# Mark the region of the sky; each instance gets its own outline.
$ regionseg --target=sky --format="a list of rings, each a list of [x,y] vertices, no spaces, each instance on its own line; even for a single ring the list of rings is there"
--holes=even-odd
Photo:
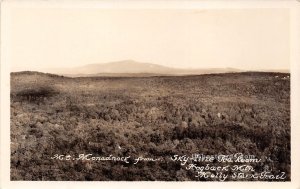
[[[196,10],[178,10],[174,9],[156,10],[97,9],[79,8],[17,8],[12,10],[12,15],[10,24],[11,58],[11,71],[34,70],[42,70],[46,68],[75,67],[88,64],[101,63],[131,59],[136,61],[152,63],[179,68],[224,68],[229,67],[247,70],[272,69],[290,69],[289,59],[290,47],[289,36],[289,14],[288,9],[218,9]]]

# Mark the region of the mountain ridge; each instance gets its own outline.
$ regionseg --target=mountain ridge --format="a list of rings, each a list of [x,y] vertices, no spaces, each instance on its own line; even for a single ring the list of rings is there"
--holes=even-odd
[[[154,76],[168,76],[195,75],[224,73],[247,72],[247,71],[262,72],[271,72],[286,73],[290,73],[289,70],[264,69],[252,70],[243,70],[235,68],[228,67],[222,68],[174,68],[157,64],[145,62],[140,62],[133,60],[127,59],[129,60],[113,61],[114,62],[88,64],[83,66],[79,66],[72,68],[55,68],[45,69],[41,71],[43,72],[55,74],[72,77],[81,77],[90,76],[94,77],[101,76],[110,76],[114,77],[121,76],[129,77],[131,76],[135,77],[140,76],[147,76],[145,77]]]
[[[82,66],[71,68],[63,68],[51,69],[43,70],[49,73],[59,74],[64,75],[102,75],[133,74],[140,74],[161,75],[194,75],[214,73],[242,72],[238,69],[232,68],[199,68],[195,69],[189,68],[183,69],[185,68],[173,68],[165,66],[152,63],[144,62],[140,62],[132,60],[123,60],[121,61],[117,61],[105,63],[97,63],[89,64]]]

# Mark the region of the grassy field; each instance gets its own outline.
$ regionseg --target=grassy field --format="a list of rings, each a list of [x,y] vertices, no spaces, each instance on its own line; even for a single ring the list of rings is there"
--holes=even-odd
[[[264,163],[271,168],[274,173],[284,171],[288,174],[285,180],[290,180],[290,85],[289,74],[277,73],[258,73],[254,72],[201,75],[197,76],[117,77],[99,77],[71,78],[35,72],[20,72],[11,74],[11,180],[18,180],[159,180],[171,181],[196,180],[215,180],[196,178],[192,171],[186,170],[179,163],[167,160],[173,155],[190,155],[195,153],[212,154],[228,154],[241,153],[255,155],[259,157],[266,156],[274,161]],[[146,162],[141,162],[137,164],[120,162],[63,161],[51,159],[54,154],[67,154],[76,155],[90,153],[97,156],[120,156],[164,158],[164,161]],[[262,165],[256,164],[255,169],[260,172]]]

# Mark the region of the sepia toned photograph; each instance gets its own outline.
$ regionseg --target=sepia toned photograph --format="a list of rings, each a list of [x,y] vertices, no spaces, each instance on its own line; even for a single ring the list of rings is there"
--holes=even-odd
[[[237,182],[253,181],[268,182],[291,182],[291,62],[290,9],[285,8],[195,9],[151,9],[71,8],[44,7],[40,8],[22,7],[10,10],[10,45],[11,55],[9,69],[10,137],[10,181],[190,181],[203,182],[207,181],[222,182],[232,181]]]

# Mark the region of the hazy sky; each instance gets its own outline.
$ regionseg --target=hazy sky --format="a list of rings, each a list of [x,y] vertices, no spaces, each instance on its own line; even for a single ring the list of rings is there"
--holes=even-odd
[[[71,67],[94,63],[102,63],[130,59],[138,61],[154,63],[172,67],[189,67],[193,68],[212,67],[230,67],[246,69],[289,69],[289,13],[287,9],[200,10],[129,10],[81,9],[77,8],[71,9],[56,9],[46,8],[32,9],[19,8],[12,11],[11,34],[12,71],[29,70],[38,70],[43,68],[62,67]]]

